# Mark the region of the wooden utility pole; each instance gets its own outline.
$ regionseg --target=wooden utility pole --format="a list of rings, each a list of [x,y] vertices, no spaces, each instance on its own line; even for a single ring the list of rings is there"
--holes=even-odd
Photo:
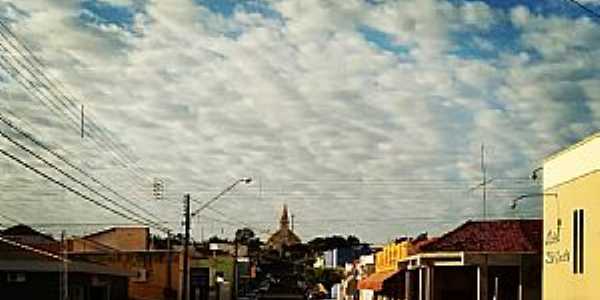
[[[63,253],[63,264],[62,285],[62,296],[61,300],[68,300],[69,298],[68,276],[68,261],[66,241],[65,237],[66,233],[64,230],[61,233],[61,245]]]
[[[167,231],[167,249],[168,253],[167,260],[167,288],[169,292],[170,293],[172,289],[172,261],[171,242],[171,230]]]
[[[183,255],[183,265],[182,288],[182,300],[189,300],[189,291],[188,287],[189,275],[189,252],[190,228],[190,194],[184,194],[184,204],[185,226],[184,244]]]

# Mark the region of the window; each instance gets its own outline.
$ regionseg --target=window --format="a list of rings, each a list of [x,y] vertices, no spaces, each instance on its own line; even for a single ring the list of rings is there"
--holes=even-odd
[[[573,273],[578,274],[583,274],[584,270],[584,209],[577,209],[573,211]]]
[[[7,280],[10,283],[21,283],[26,282],[26,274],[24,273],[8,273]]]

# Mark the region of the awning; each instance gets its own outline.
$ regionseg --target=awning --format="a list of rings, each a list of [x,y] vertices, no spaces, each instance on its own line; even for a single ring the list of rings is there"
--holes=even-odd
[[[396,274],[402,271],[396,270],[392,271],[379,272],[372,274],[366,278],[359,281],[358,285],[358,289],[365,290],[370,290],[379,291],[383,289],[384,281],[390,278]]]

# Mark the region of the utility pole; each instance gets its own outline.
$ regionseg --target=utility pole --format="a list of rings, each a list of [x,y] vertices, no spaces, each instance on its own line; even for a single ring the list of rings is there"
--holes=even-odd
[[[233,295],[232,300],[237,300],[238,296],[238,283],[239,279],[238,272],[239,272],[238,267],[238,241],[239,240],[235,239],[235,245],[234,264],[234,276]]]
[[[189,300],[188,282],[189,272],[189,252],[190,228],[190,194],[184,194],[184,203],[185,225],[184,247],[183,256],[183,263],[182,298],[184,300]]]
[[[167,282],[167,288],[169,295],[171,294],[172,286],[171,281],[172,283],[172,261],[171,242],[171,230],[167,231]]]
[[[63,264],[62,285],[62,289],[63,291],[61,300],[67,300],[69,299],[68,284],[68,261],[67,252],[66,241],[65,237],[66,233],[64,230],[61,233],[61,245],[63,252]]]

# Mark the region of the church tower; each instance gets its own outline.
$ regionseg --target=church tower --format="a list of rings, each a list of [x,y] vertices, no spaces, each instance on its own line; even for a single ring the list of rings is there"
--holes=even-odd
[[[280,221],[280,230],[285,228],[288,229],[289,229],[289,218],[287,204],[284,204],[283,208],[283,212]]]
[[[300,238],[290,229],[290,225],[288,209],[287,205],[284,204],[282,214],[280,220],[280,226],[279,230],[270,237],[267,242],[267,246],[272,249],[280,251],[282,250],[284,246],[290,246],[302,243],[301,242]]]

